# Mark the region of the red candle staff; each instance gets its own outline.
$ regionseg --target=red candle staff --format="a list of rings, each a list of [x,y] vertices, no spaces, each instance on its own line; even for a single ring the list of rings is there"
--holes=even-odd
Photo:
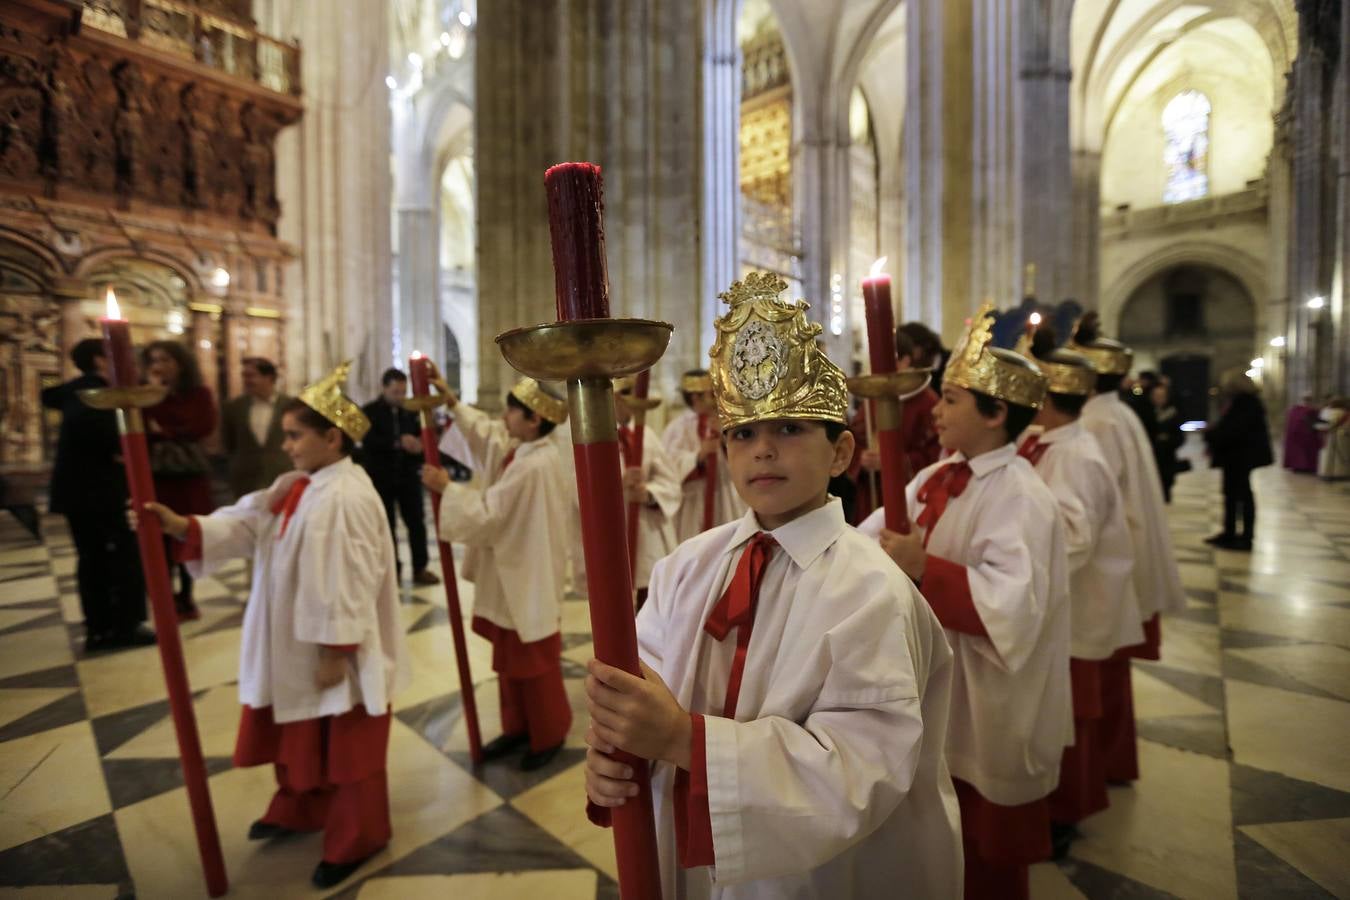
[[[908,479],[906,451],[903,438],[901,396],[914,393],[927,384],[930,374],[928,369],[899,370],[895,347],[893,310],[891,299],[891,277],[880,271],[887,258],[883,257],[875,262],[869,276],[862,281],[872,375],[848,379],[849,389],[865,403],[873,402],[881,465],[882,497],[885,510],[885,528],[907,534],[910,530],[905,494],[905,485]]]
[[[624,399],[632,412],[632,437],[629,450],[624,459],[625,466],[641,470],[644,456],[645,421],[647,412],[659,405],[659,400],[654,401],[649,398],[650,369],[637,374],[634,380],[632,392]],[[627,527],[630,579],[636,580],[636,574],[639,532],[638,527],[642,504],[633,502],[628,504]]]
[[[602,184],[599,167],[586,163],[563,163],[545,173],[555,274],[558,322],[512,330],[496,337],[506,361],[527,377],[567,381],[591,621],[596,658],[633,674],[640,675],[626,529],[621,526],[625,516],[612,379],[650,369],[667,348],[673,326],[644,319],[610,319],[602,218]],[[620,892],[626,900],[659,900],[661,892],[648,764],[628,754],[614,755],[634,768],[638,794],[612,813]]]
[[[161,523],[157,516],[142,514],[145,504],[156,501],[141,410],[161,402],[167,389],[158,385],[139,385],[129,323],[121,317],[112,288],[107,289],[107,316],[100,319],[111,387],[81,391],[81,400],[95,409],[116,410],[124,464],[133,507],[136,511],[139,552],[149,596],[177,743],[207,889],[210,897],[221,897],[229,888],[212,804],[172,596]]]
[[[482,745],[473,684],[451,546],[446,541],[438,541],[440,561],[459,679],[461,698],[472,762],[476,765],[482,761]],[[421,438],[425,465],[440,467],[440,461],[433,410],[444,402],[444,398],[430,394],[431,360],[414,350],[409,359],[410,378],[413,397],[404,400],[405,408],[419,413],[421,420]],[[433,522],[440,523],[441,495],[432,491]]]

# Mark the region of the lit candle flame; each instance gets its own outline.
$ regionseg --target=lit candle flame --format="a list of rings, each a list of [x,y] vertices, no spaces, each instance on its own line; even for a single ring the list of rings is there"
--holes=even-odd
[[[409,358],[415,360],[423,358],[423,354],[422,354],[417,350],[413,350]]]
[[[882,274],[882,270],[889,257],[884,256],[874,261],[869,272],[869,277],[875,278]]]
[[[1042,315],[1038,312],[1032,312],[1029,318],[1029,321],[1032,326],[1039,326],[1042,321]]]
[[[109,286],[106,291],[105,299],[106,307],[106,318],[113,320],[121,320],[122,317],[113,287]]]

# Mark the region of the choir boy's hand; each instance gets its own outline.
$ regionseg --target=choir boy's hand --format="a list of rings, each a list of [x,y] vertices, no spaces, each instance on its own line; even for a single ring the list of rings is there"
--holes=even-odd
[[[437,494],[442,494],[451,481],[445,469],[435,466],[426,465],[422,467],[421,472],[422,482],[427,489]]]
[[[177,514],[167,507],[156,502],[148,502],[143,505],[145,510],[158,516],[163,532],[172,538],[183,539],[187,534],[190,519]],[[127,507],[128,511],[127,516],[129,527],[134,532],[138,530],[138,518],[135,508],[134,501],[128,501]]]
[[[345,677],[348,670],[348,654],[341,651],[321,647],[319,651],[319,665],[316,674],[316,684],[321,689],[328,689],[341,683]]]
[[[422,445],[418,437],[408,434],[400,435],[400,443],[403,450],[410,454],[422,454]]]
[[[872,449],[863,449],[860,454],[859,458],[861,467],[868,472],[878,472],[881,468],[881,461],[879,452]]]
[[[586,683],[587,703],[591,718],[591,728],[599,739],[609,745],[644,759],[666,761],[686,770],[690,765],[692,724],[689,713],[683,709],[659,676],[645,664],[641,665],[642,677],[635,676],[593,658],[589,663]]]
[[[922,538],[918,529],[914,527],[909,534],[902,534],[884,529],[880,532],[879,539],[882,548],[910,578],[916,583],[922,579],[926,566],[927,552],[923,545]]]
[[[446,397],[446,404],[448,408],[452,409],[458,404],[458,399],[457,395],[448,385],[435,363],[429,360],[429,381],[437,390],[441,394]]]
[[[643,480],[641,470],[637,468],[625,468],[622,474],[623,487],[626,503],[645,504],[647,497],[647,491],[646,484]]]
[[[585,739],[588,746],[586,761],[586,789],[589,800],[599,806],[612,808],[623,805],[628,798],[637,795],[638,787],[632,780],[634,773],[631,766],[613,759],[606,755],[614,752],[615,748],[598,737],[593,726],[587,729]]]

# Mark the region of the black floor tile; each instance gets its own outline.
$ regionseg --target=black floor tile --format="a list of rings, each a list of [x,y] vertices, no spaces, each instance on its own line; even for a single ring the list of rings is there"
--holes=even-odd
[[[1235,764],[1230,767],[1233,826],[1279,822],[1350,818],[1350,793],[1265,770]]]
[[[1123,875],[1071,857],[1057,864],[1073,884],[1091,900],[1168,900],[1176,896],[1129,878]]]
[[[1196,699],[1221,711],[1225,708],[1226,699],[1221,678],[1171,667],[1161,663],[1141,660],[1136,660],[1133,664],[1143,671]]]
[[[1338,701],[1344,698],[1305,683],[1253,661],[1226,652],[1222,653],[1222,670],[1225,678],[1237,680]]]
[[[130,880],[113,814],[107,814],[0,852],[0,884],[8,886],[26,886],[68,884],[128,884]]]
[[[481,764],[475,769],[467,751],[453,751],[446,755],[507,801],[584,760],[586,752],[585,748],[563,748],[547,766],[532,772],[520,771],[519,764],[526,751],[522,749],[509,756]],[[496,734],[484,734],[485,743]]]
[[[0,689],[23,688],[39,688],[80,687],[78,673],[74,665],[64,665],[11,676],[0,680]]]
[[[1301,900],[1317,900],[1334,897],[1295,868],[1284,861],[1251,838],[1234,829],[1234,849],[1237,874],[1238,894],[1240,900],[1267,900],[1271,898],[1297,898]]]
[[[511,806],[501,806],[474,819],[452,832],[398,860],[379,873],[381,876],[472,873],[593,868],[584,859]]]
[[[96,718],[91,722],[99,754],[104,757],[170,715],[169,700],[161,700],[140,706]]]
[[[1223,628],[1220,632],[1220,645],[1222,649],[1242,649],[1258,647],[1284,646],[1309,642],[1265,633]]]
[[[1231,755],[1227,742],[1227,736],[1223,716],[1216,712],[1212,715],[1172,716],[1137,720],[1136,727],[1138,737],[1174,748],[1202,754],[1220,759],[1229,759]]]
[[[86,719],[87,714],[82,693],[78,691],[73,692],[0,728],[0,743],[66,725]]]
[[[184,786],[181,763],[178,758],[162,759],[105,759],[102,762],[106,782],[114,809],[119,809]],[[227,771],[234,766],[230,757],[206,757],[205,764],[208,776]]]
[[[463,715],[460,693],[456,692],[436,697],[394,713],[395,717],[420,735],[439,751],[443,748]],[[448,667],[446,673],[447,678],[456,678],[452,668]],[[480,713],[480,728],[482,726]]]

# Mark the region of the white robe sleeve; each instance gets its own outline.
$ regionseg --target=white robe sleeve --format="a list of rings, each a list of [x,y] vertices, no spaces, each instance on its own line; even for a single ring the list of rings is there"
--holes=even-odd
[[[669,456],[661,442],[650,439],[655,437],[655,432],[649,429],[644,441],[644,463],[646,487],[651,498],[660,508],[662,515],[672,521],[678,512],[683,497],[682,478],[676,473]]]
[[[441,540],[479,546],[492,546],[498,542],[507,524],[515,519],[519,505],[528,502],[529,479],[524,476],[522,461],[507,468],[496,482],[483,490],[450,482],[442,496],[438,528]]]
[[[385,555],[391,543],[387,521],[379,501],[372,495],[339,494],[306,516],[295,567],[294,632],[296,640],[306,643],[341,645],[362,644],[370,630],[376,626],[376,601],[387,569]]]
[[[257,538],[274,515],[271,511],[269,500],[272,490],[268,489],[249,493],[231,506],[223,507],[205,516],[193,516],[200,528],[202,540],[202,558],[185,563],[188,571],[194,579],[210,575],[228,560],[253,557],[255,551]]]
[[[1061,474],[1064,483],[1053,490],[1064,532],[1068,569],[1071,574],[1076,572],[1091,560],[1099,538],[1099,520],[1095,511],[1108,508],[1109,498],[1102,498],[1100,489],[1089,481],[1087,469],[1080,466],[1072,466]]]
[[[671,468],[680,483],[696,471],[700,457],[700,443],[698,438],[696,421],[680,416],[671,421],[666,427],[662,435],[662,443],[669,459]],[[692,420],[693,428],[689,425]]]
[[[460,403],[451,411],[454,418],[453,428],[461,433],[464,440],[481,469],[491,464],[492,459],[506,452],[506,447],[512,442],[503,423],[474,407]]]
[[[978,564],[966,566],[969,591],[991,643],[977,642],[973,645],[1006,671],[1016,672],[1026,663],[1036,648],[1050,610],[1052,582],[1050,567],[1060,525],[1056,513],[1048,516],[1029,497],[1018,495],[1000,497],[999,515],[984,517],[972,541],[967,558],[980,560]]]
[[[923,729],[917,680],[902,621],[893,601],[878,599],[822,636],[821,657],[801,662],[830,668],[811,712],[801,724],[776,715],[744,722],[708,715],[704,717],[709,806],[715,854],[714,882],[721,886],[815,869],[867,836],[887,820],[909,791],[920,757]]]

